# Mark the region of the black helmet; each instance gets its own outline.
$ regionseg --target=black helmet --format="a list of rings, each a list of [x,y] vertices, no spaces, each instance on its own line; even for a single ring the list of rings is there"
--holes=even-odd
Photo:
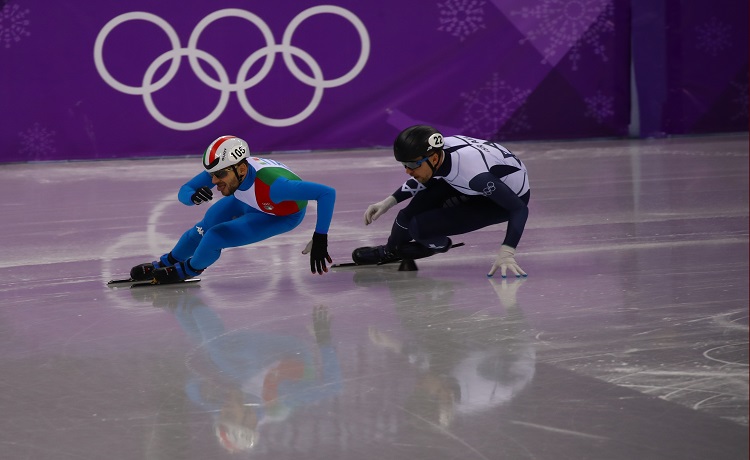
[[[440,132],[431,126],[423,125],[415,125],[404,130],[399,134],[394,143],[394,155],[396,160],[402,162],[407,162],[419,159],[429,154],[442,149],[444,145],[443,136]]]

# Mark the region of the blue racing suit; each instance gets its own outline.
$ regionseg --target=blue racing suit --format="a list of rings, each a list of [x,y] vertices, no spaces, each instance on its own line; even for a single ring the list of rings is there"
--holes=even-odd
[[[278,161],[260,158],[248,158],[248,173],[234,194],[222,198],[209,207],[203,219],[182,235],[171,252],[174,258],[181,261],[191,258],[190,265],[197,270],[203,270],[218,260],[223,249],[251,244],[294,229],[301,223],[305,215],[307,200],[317,200],[317,217],[315,232],[327,235],[332,218],[336,194],[334,189],[325,185],[302,180],[287,167]],[[201,187],[213,187],[210,174],[204,171],[194,177],[180,188],[177,199],[185,205],[192,206],[191,196]]]

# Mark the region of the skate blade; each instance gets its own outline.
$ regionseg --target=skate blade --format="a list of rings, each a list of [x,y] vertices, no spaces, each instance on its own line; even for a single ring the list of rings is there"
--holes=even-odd
[[[130,287],[131,289],[135,288],[154,287],[166,287],[170,286],[177,287],[181,287],[187,285],[198,285],[196,284],[202,280],[199,278],[192,278],[174,283],[159,283],[154,280],[148,282],[132,284]]]
[[[187,284],[193,284],[199,282],[201,278],[190,278],[192,279],[185,280],[175,283],[160,284],[154,280],[143,280],[121,279],[110,280],[107,284],[108,287],[117,289],[118,288],[134,288],[138,287],[161,286],[165,286],[174,285],[179,286]]]

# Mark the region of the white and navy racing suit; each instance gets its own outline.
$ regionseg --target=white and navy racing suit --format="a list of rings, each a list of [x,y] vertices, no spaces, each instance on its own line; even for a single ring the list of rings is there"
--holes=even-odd
[[[507,229],[503,244],[516,248],[522,235],[528,216],[528,206],[530,191],[527,171],[524,163],[506,148],[494,142],[463,136],[451,136],[445,138],[443,163],[436,169],[431,179],[423,184],[411,178],[392,194],[398,203],[411,198],[409,204],[398,213],[386,246],[391,250],[406,242],[413,240],[431,248],[443,248],[448,242],[448,236],[466,233],[495,224],[507,222]]]

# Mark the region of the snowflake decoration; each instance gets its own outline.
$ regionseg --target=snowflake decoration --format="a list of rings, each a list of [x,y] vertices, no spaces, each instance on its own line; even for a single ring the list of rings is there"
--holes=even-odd
[[[31,128],[18,134],[21,138],[21,147],[20,152],[28,160],[39,160],[50,159],[51,155],[56,152],[53,139],[55,132],[41,127],[39,123],[35,123]]]
[[[605,96],[602,92],[598,92],[596,95],[585,98],[586,108],[585,116],[593,118],[600,124],[605,120],[612,117],[614,115],[613,104],[613,96]]]
[[[528,111],[526,105],[524,104],[514,113],[512,118],[505,123],[500,130],[496,131],[489,139],[508,139],[508,134],[513,133],[528,132],[531,128],[529,121]]]
[[[569,59],[572,63],[572,70],[578,70],[577,64],[581,58],[582,44],[588,45],[605,63],[608,59],[601,37],[606,33],[612,33],[614,29],[614,7],[613,0],[542,0],[541,4],[534,7],[525,7],[518,11],[511,12],[512,15],[535,19],[539,22],[536,27],[527,33],[527,37],[520,41],[521,45],[530,40],[546,39],[546,45],[542,51],[543,57],[543,63],[553,63],[555,56],[569,52]]]
[[[737,104],[739,108],[737,114],[733,118],[733,120],[741,119],[748,120],[748,83],[747,78],[744,83],[732,83],[732,85],[736,90],[736,96],[733,101]]]
[[[720,22],[716,17],[712,17],[707,23],[695,29],[697,40],[697,48],[708,53],[715,58],[721,51],[731,46],[730,37],[731,26],[725,23]]]
[[[519,111],[532,91],[524,90],[516,87],[512,87],[499,78],[498,74],[494,73],[490,81],[483,86],[468,93],[462,93],[461,96],[464,100],[464,118],[465,128],[478,136],[490,139],[494,137],[501,128],[519,131],[528,125],[524,113]],[[522,114],[511,126],[504,126],[509,119],[518,112]]]
[[[447,32],[463,41],[468,36],[480,29],[486,28],[483,21],[485,0],[447,0],[443,3],[437,3],[440,10],[439,26],[437,30]]]
[[[13,42],[19,42],[23,36],[30,36],[28,29],[30,22],[26,17],[29,13],[29,9],[22,10],[18,4],[10,2],[4,5],[0,10],[0,42],[5,42],[5,48],[10,48]]]

